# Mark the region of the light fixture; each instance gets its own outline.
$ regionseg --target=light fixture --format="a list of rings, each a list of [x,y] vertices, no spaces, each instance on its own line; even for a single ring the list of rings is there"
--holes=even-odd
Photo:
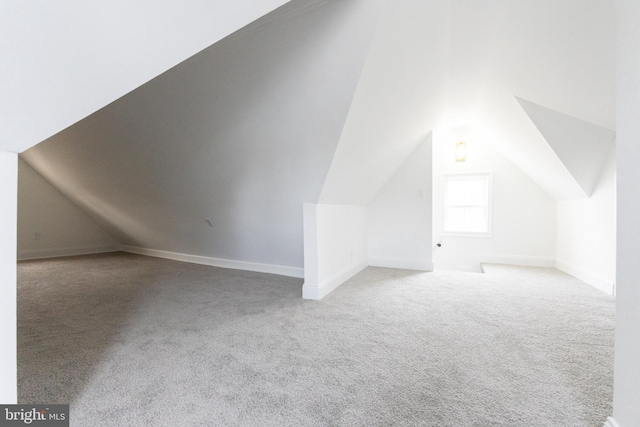
[[[460,141],[455,143],[455,158],[456,162],[465,162],[466,160],[466,142],[464,141]]]

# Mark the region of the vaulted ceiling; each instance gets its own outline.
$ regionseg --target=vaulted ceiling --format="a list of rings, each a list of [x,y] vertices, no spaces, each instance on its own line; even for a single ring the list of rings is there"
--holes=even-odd
[[[3,3],[3,15],[20,18],[1,29],[19,42],[0,46],[14,61],[2,77],[18,84],[2,91],[2,149],[20,151],[45,140],[21,155],[35,169],[115,235],[123,243],[186,253],[294,266],[302,266],[302,202],[367,204],[430,131],[462,126],[490,142],[557,200],[588,197],[614,139],[615,2],[596,0],[542,0],[514,2],[507,0],[304,0],[245,2],[182,2],[167,10],[147,2],[109,4],[106,11],[70,1],[64,10],[31,9],[20,2]],[[213,219],[214,227],[207,228],[204,218]]]

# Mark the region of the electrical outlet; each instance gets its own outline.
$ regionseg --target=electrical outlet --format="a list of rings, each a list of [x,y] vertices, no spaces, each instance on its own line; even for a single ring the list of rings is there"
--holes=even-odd
[[[40,240],[41,236],[41,233],[38,231],[34,231],[33,234],[33,240],[37,241]]]

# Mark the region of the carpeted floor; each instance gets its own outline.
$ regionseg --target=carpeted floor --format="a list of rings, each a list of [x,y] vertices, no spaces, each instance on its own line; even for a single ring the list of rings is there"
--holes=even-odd
[[[26,262],[18,264],[18,323],[19,399],[21,403],[70,403],[72,426],[438,426],[601,426],[611,411],[613,367],[614,299],[557,270],[485,265],[487,274],[436,271],[432,273],[368,268],[320,302],[302,300],[300,279],[195,265],[120,253],[105,255]]]

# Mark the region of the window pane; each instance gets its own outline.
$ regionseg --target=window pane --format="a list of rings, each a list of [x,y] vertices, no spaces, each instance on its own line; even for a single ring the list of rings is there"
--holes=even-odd
[[[446,216],[445,231],[456,231],[464,227],[465,219],[465,208],[448,207]]]
[[[479,174],[477,175],[467,175],[445,176],[444,187],[445,193],[444,232],[489,233],[488,202],[489,175]]]
[[[485,204],[484,189],[484,183],[481,179],[480,181],[467,182],[465,194],[465,204],[470,205],[479,205],[481,206]]]
[[[466,198],[464,193],[462,192],[452,192],[448,194],[447,200],[447,204],[450,206],[460,206],[465,204],[465,202]]]
[[[465,183],[462,181],[454,181],[456,180],[447,182],[447,203],[449,206],[454,205],[463,205],[465,202]]]
[[[487,232],[487,222],[484,208],[465,208],[465,231],[474,232]]]

